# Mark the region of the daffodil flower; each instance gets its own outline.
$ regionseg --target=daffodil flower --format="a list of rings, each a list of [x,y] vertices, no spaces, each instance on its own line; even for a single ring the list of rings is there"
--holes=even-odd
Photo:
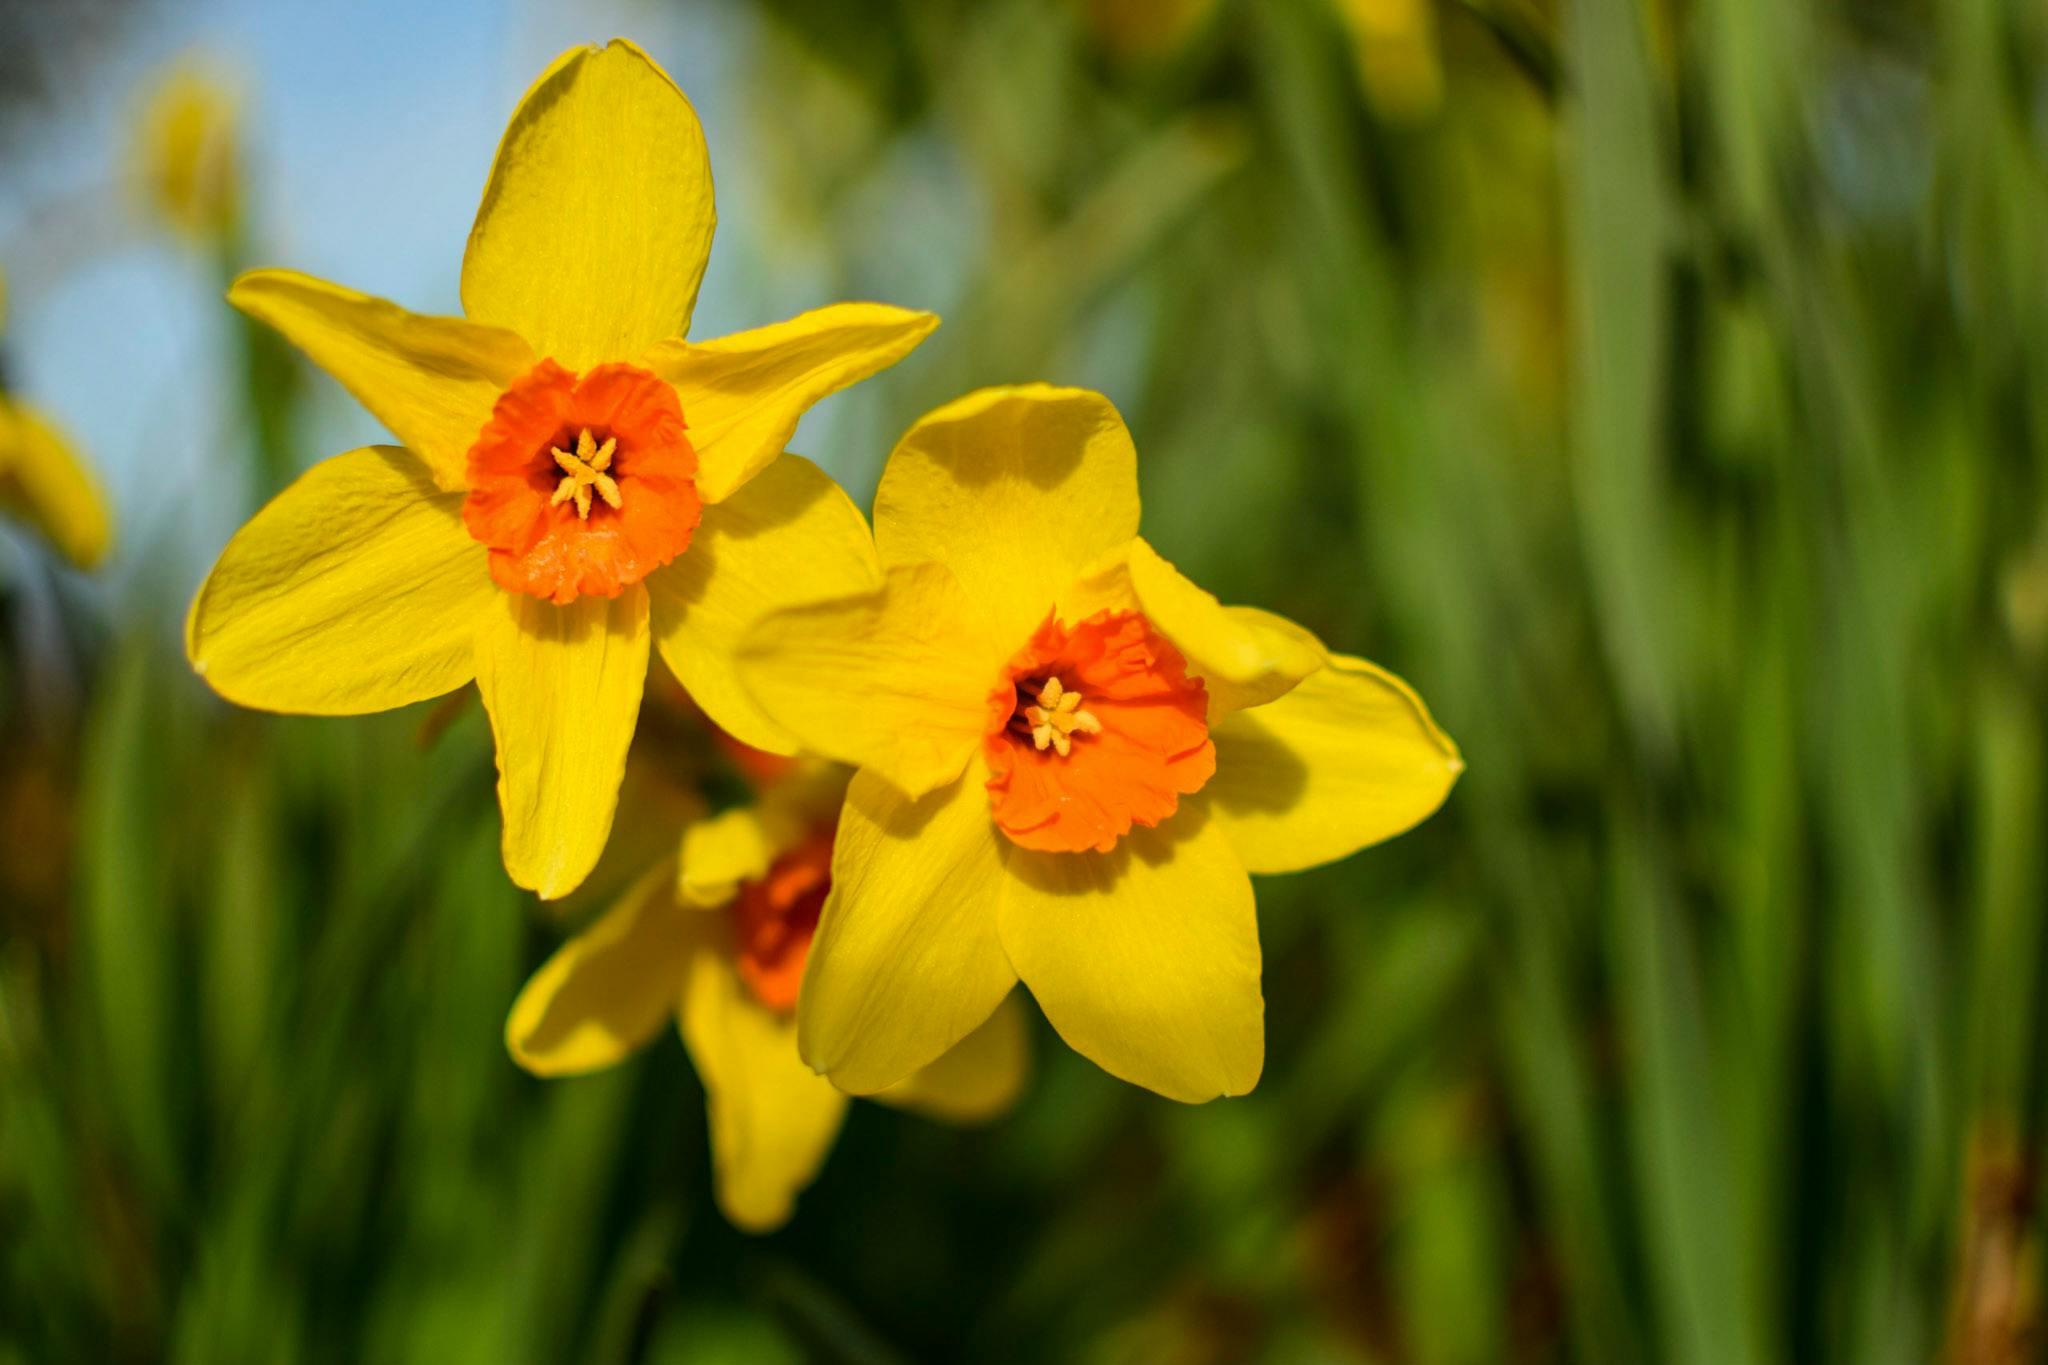
[[[1134,448],[1122,420],[1104,397],[1084,391],[1034,386],[979,391],[921,419],[891,454],[875,500],[875,534],[886,576],[881,588],[767,615],[741,642],[738,670],[757,701],[809,749],[859,766],[842,809],[832,881],[798,1014],[803,1057],[852,1094],[894,1085],[975,1030],[1021,978],[1065,1041],[1112,1073],[1180,1101],[1247,1092],[1264,1065],[1260,954],[1249,873],[1281,873],[1325,863],[1411,828],[1440,805],[1462,766],[1457,751],[1406,684],[1368,662],[1330,653],[1304,628],[1256,609],[1222,606],[1140,540]]]
[[[243,200],[240,155],[241,103],[238,91],[213,64],[188,55],[165,68],[146,93],[136,121],[131,156],[132,177],[141,203],[176,231],[200,242],[234,232]]]
[[[341,382],[404,443],[346,453],[318,465],[257,514],[231,541],[192,605],[186,638],[191,663],[220,694],[244,705],[291,713],[360,714],[406,705],[477,681],[496,738],[505,866],[514,880],[548,898],[566,894],[588,874],[608,834],[652,644],[700,705],[723,727],[758,747],[788,752],[792,742],[737,690],[729,666],[736,630],[765,608],[822,597],[872,573],[872,545],[859,512],[827,476],[782,448],[810,404],[897,361],[937,325],[932,315],[873,304],[836,304],[778,324],[701,343],[683,340],[711,243],[715,215],[705,139],[687,98],[638,47],[621,41],[564,53],[527,92],[504,135],[465,254],[460,288],[467,318],[428,317],[303,275],[261,270],[236,282],[230,301],[281,332]]]
[[[843,1123],[848,1098],[799,1059],[794,1012],[819,912],[829,887],[833,824],[847,777],[820,764],[806,764],[763,790],[759,800],[685,827],[678,855],[647,873],[604,915],[558,950],[530,979],[507,1017],[506,1044],[517,1063],[541,1077],[583,1074],[618,1064],[674,1020],[706,1091],[717,1199],[735,1226],[767,1232],[789,1219],[796,1195],[813,1181]],[[927,1068],[874,1098],[930,1116],[962,1124],[992,1118],[1013,1103],[1029,1066],[1023,1013],[1011,1003]]]
[[[51,420],[11,392],[0,372],[0,509],[41,533],[63,555],[79,568],[95,568],[104,558],[111,539],[111,517],[103,491],[75,447]],[[4,323],[6,291],[4,276],[0,276],[0,323]]]

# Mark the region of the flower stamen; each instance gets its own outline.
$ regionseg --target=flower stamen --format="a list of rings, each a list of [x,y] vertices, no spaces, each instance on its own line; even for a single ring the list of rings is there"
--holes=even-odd
[[[1100,734],[1102,726],[1094,714],[1081,708],[1083,698],[1080,692],[1065,690],[1058,676],[1048,679],[1037,694],[1037,704],[1023,707],[1023,718],[1028,723],[1035,749],[1042,752],[1051,746],[1062,759],[1070,755],[1072,734]]]
[[[550,501],[552,507],[573,499],[580,519],[588,520],[593,500],[592,489],[614,510],[621,509],[622,501],[617,482],[608,473],[617,445],[616,437],[607,437],[600,447],[589,427],[580,431],[574,452],[555,447],[552,454],[563,475]]]

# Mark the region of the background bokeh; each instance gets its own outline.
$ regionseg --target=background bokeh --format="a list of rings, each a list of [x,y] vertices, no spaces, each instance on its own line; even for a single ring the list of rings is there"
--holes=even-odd
[[[2048,11],[2012,0],[649,0],[633,5],[18,1],[0,6],[0,264],[10,283],[5,382],[63,423],[103,474],[119,519],[114,560],[91,578],[9,531],[0,560],[0,1361],[883,1362],[2010,1362],[2042,1350],[2043,663],[2048,644]],[[462,242],[504,117],[556,50],[632,34],[689,90],[707,125],[722,219],[697,328],[710,336],[846,297],[937,309],[946,326],[898,368],[818,409],[794,443],[867,500],[893,437],[924,410],[976,384],[1048,378],[1107,391],[1136,431],[1153,542],[1223,598],[1272,606],[1415,683],[1470,764],[1441,815],[1347,864],[1260,885],[1269,1063],[1254,1095],[1189,1109],[1122,1085],[1052,1044],[1011,1120],[962,1132],[865,1104],[785,1231],[747,1239],[711,1206],[701,1092],[673,1038],[606,1076],[543,1084],[510,1064],[499,1031],[516,987],[573,923],[664,844],[714,758],[672,690],[653,692],[613,858],[560,913],[511,889],[498,865],[488,734],[474,705],[334,722],[234,712],[189,676],[178,635],[186,599],[230,530],[292,471],[379,434],[339,389],[241,325],[219,296],[236,267],[281,264],[452,313]],[[234,108],[234,202],[182,220],[137,170],[169,63]]]

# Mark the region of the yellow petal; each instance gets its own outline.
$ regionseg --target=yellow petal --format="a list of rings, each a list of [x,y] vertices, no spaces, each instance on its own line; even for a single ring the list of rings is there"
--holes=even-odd
[[[1402,680],[1363,660],[1337,656],[1278,701],[1228,717],[1210,732],[1216,748],[1216,772],[1205,792],[1213,815],[1251,872],[1290,872],[1337,859],[1412,828],[1440,806],[1464,766],[1455,745],[1435,724],[1419,697]]]
[[[578,47],[563,54],[527,91],[503,136],[468,244],[460,283],[465,312],[476,321],[512,328],[541,353],[578,372],[600,362],[631,360],[658,342],[686,331],[711,244],[715,218],[712,181],[703,132],[691,104],[664,71],[633,43],[618,38],[604,48]]]
[[[1038,853],[1008,845],[1000,923],[1003,948],[1053,1026],[1070,1045],[1114,1075],[1185,1103],[1248,1092],[1257,1082],[1263,1063],[1263,1005],[1260,987],[1260,954],[1250,880],[1219,826],[1190,805],[1159,829],[1134,828],[1111,853]]]
[[[514,882],[550,900],[569,893],[590,873],[609,834],[645,681],[649,643],[647,594],[636,584],[614,599],[583,597],[567,606],[504,591],[484,614],[476,645],[476,676],[496,740],[505,868]]]
[[[794,753],[797,741],[764,714],[734,676],[733,654],[746,628],[770,611],[874,589],[880,574],[866,522],[840,486],[807,460],[791,455],[777,460],[728,501],[707,507],[686,553],[648,577],[656,639],[664,661],[714,722],[741,741],[772,753]]]
[[[870,772],[855,775],[842,812],[832,865],[832,887],[806,967],[798,1013],[804,1058],[848,1093],[872,1095],[932,1063],[984,1023],[1017,980],[997,936],[997,900],[1004,883],[997,833],[990,819],[984,767],[978,760],[951,786],[912,803]]]
[[[1009,1110],[1021,1093],[1030,1072],[1030,1044],[1025,1009],[1013,992],[981,1026],[930,1065],[872,1097],[881,1102],[952,1123],[976,1123],[990,1120]]]
[[[1185,655],[1190,672],[1202,678],[1208,693],[1211,720],[1243,707],[1261,705],[1284,693],[1322,665],[1327,653],[1311,633],[1284,618],[1252,607],[1227,607],[1183,575],[1141,538],[1135,538],[1096,564],[1061,595],[1060,614],[1075,621],[1103,609],[1137,609]]]
[[[750,1232],[767,1232],[787,1221],[796,1195],[813,1180],[841,1127],[847,1099],[824,1078],[812,1072],[798,1056],[795,1019],[765,1009],[743,990],[728,955],[706,952],[694,956],[687,972],[678,1011],[681,1032],[706,1091],[718,1203],[731,1223]]]
[[[676,905],[673,895],[674,864],[666,860],[641,877],[592,925],[563,944],[527,982],[512,1007],[505,1026],[506,1045],[517,1064],[536,1075],[553,1077],[585,1073],[614,1065],[649,1041],[673,1015],[688,956],[713,926]]]
[[[943,564],[890,568],[876,593],[776,612],[745,633],[736,656],[738,679],[765,713],[809,751],[871,770],[913,797],[952,783],[979,744],[988,721],[989,699],[1010,649],[990,639],[968,598]]]
[[[406,705],[460,688],[475,674],[473,643],[481,619],[499,594],[488,577],[485,550],[468,536],[459,518],[461,495],[440,492],[413,457],[394,447],[368,447],[323,461],[281,492],[232,538],[193,601],[186,627],[187,654],[193,666],[219,694],[247,707],[303,714],[362,714]]]
[[[413,314],[390,302],[294,272],[267,270],[242,275],[227,294],[231,304],[277,330],[349,391],[408,448],[426,462],[442,489],[464,489],[466,454],[506,386],[536,362],[531,348],[516,333],[460,319]]]
[[[725,499],[780,455],[809,406],[890,366],[913,349],[940,324],[937,315],[872,303],[844,303],[817,309],[787,321],[696,344],[674,338],[648,352],[647,365],[678,388],[691,442],[699,458],[698,490],[709,504]]]
[[[693,908],[716,909],[732,901],[743,881],[756,880],[766,874],[781,851],[781,844],[756,805],[740,805],[684,826],[681,838],[676,895],[681,902]]]
[[[940,560],[950,567],[993,631],[1015,650],[1052,608],[1055,595],[1097,560],[1137,535],[1139,508],[1134,447],[1121,418],[1107,399],[1090,391],[1035,385],[980,390],[923,417],[893,450],[875,497],[875,536],[884,566]]]
[[[733,807],[715,816],[686,825],[681,838],[678,894],[683,903],[703,909],[725,905],[738,893],[740,882],[762,878],[780,855],[800,842],[810,831],[837,817],[851,773],[836,765],[810,761],[766,788],[753,804]]]
[[[59,430],[35,409],[0,398],[0,505],[40,531],[58,551],[80,568],[95,568],[104,557],[111,541],[111,516],[103,491],[77,451]]]

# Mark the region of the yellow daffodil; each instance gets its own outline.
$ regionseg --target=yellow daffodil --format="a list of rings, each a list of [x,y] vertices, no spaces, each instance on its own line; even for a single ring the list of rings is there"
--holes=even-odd
[[[1410,828],[1440,805],[1463,764],[1408,686],[1365,660],[1330,653],[1306,629],[1257,609],[1221,606],[1140,540],[1134,446],[1109,401],[1088,391],[1031,386],[979,391],[923,418],[890,455],[874,504],[883,586],[767,616],[741,642],[738,671],[758,703],[810,749],[859,766],[844,805],[827,901],[798,1013],[803,1056],[852,1094],[889,1087],[975,1031],[1021,978],[1065,1040],[1112,1073],[1179,1100],[1247,1092],[1264,1064],[1260,956],[1249,873],[1281,873],[1325,863]]]
[[[580,883],[604,846],[653,644],[700,705],[725,729],[762,748],[788,752],[790,739],[751,705],[730,677],[730,647],[739,627],[766,608],[820,597],[874,573],[866,523],[834,482],[782,446],[810,404],[897,361],[938,324],[932,315],[873,304],[836,304],[775,325],[700,343],[683,340],[711,243],[715,215],[705,140],[690,102],[641,50],[621,41],[564,53],[527,92],[503,138],[463,260],[464,319],[426,316],[303,275],[261,270],[236,282],[230,301],[281,332],[352,391],[405,445],[361,449],[318,465],[255,516],[231,541],[192,605],[186,645],[194,668],[231,701],[284,713],[355,714],[393,708],[478,682],[497,744],[506,869],[518,884],[555,898]]]
[[[644,1045],[673,1017],[705,1088],[718,1201],[732,1223],[752,1231],[767,1231],[787,1221],[796,1195],[814,1179],[843,1122],[848,1097],[802,1063],[798,1053],[794,1012],[819,911],[829,886],[833,825],[847,780],[843,771],[808,763],[765,788],[758,801],[685,827],[678,856],[651,870],[589,928],[569,941],[528,981],[506,1021],[507,1046],[518,1063],[538,1076],[574,1075],[609,1067]],[[1027,1070],[1027,1037],[1021,1012],[1013,1003],[1000,1009],[944,1056],[875,1099],[949,1121],[972,1122],[994,1117],[1014,1102]]]
[[[233,230],[241,211],[240,97],[231,84],[204,62],[187,57],[168,67],[146,93],[136,122],[131,160],[133,178],[142,203],[176,231],[201,240],[220,236]]]
[[[0,509],[37,530],[62,554],[79,568],[95,568],[104,558],[111,539],[111,518],[105,494],[73,445],[49,419],[9,390],[4,369],[0,369]],[[0,275],[0,330],[4,330],[6,294],[5,277]]]

